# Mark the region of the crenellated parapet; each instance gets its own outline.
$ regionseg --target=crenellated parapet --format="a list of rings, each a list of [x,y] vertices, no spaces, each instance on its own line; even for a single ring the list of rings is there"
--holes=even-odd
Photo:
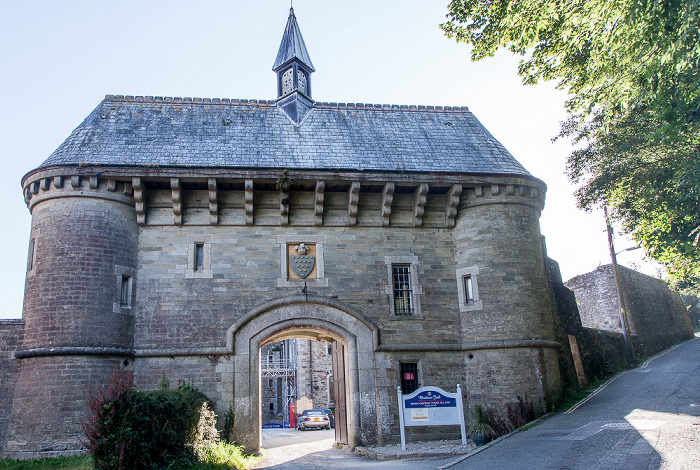
[[[134,190],[130,181],[121,181],[111,178],[103,178],[96,174],[70,174],[74,172],[63,171],[59,173],[55,171],[43,171],[23,181],[23,189],[24,199],[31,213],[37,204],[50,199],[66,197],[87,197],[105,199],[134,206]]]
[[[24,198],[31,212],[42,201],[65,197],[89,197],[123,203],[134,208],[139,225],[173,225],[177,226],[228,225],[402,227],[453,228],[458,214],[472,207],[491,204],[522,204],[532,207],[539,213],[544,205],[546,187],[539,180],[507,176],[473,177],[423,174],[347,173],[316,171],[288,171],[289,184],[279,185],[280,172],[274,171],[243,171],[159,168],[101,168],[88,166],[45,169],[27,175],[23,182]]]

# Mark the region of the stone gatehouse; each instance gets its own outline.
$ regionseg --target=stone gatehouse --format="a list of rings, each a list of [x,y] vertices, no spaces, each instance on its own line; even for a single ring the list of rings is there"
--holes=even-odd
[[[351,445],[397,442],[399,435],[396,389],[432,385],[452,391],[461,384],[466,405],[501,405],[527,395],[542,413],[561,393],[555,314],[545,272],[539,221],[547,187],[527,172],[466,108],[315,102],[312,97],[312,64],[292,11],[275,64],[277,100],[256,100],[107,96],[46,161],[23,178],[22,187],[32,220],[22,321],[0,324],[4,347],[0,359],[3,387],[0,411],[0,452],[14,456],[78,449],[88,389],[108,382],[115,367],[133,367],[138,388],[157,388],[161,377],[190,380],[215,402],[219,416],[233,409],[236,440],[250,450],[259,449],[261,420],[260,351],[263,346],[292,337],[327,342],[332,349],[337,441]]]

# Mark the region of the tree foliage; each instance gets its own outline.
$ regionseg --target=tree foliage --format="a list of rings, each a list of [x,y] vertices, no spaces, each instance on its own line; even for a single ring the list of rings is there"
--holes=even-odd
[[[523,56],[518,71],[527,85],[551,79],[570,94],[565,106],[571,117],[562,126],[560,136],[572,137],[577,147],[568,160],[568,177],[580,186],[576,194],[581,208],[588,209],[600,204],[608,204],[625,229],[644,247],[649,256],[665,264],[678,280],[688,283],[700,275],[698,241],[700,223],[698,219],[700,171],[700,10],[697,0],[523,0],[517,1],[455,0],[449,4],[448,21],[441,26],[447,35],[472,46],[472,61],[494,55],[501,48]]]

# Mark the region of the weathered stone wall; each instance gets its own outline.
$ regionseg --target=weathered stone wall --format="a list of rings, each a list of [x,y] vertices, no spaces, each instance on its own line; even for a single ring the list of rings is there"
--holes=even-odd
[[[87,416],[88,390],[95,390],[98,385],[108,383],[115,368],[120,368],[127,359],[123,357],[89,356],[49,356],[22,359],[7,431],[4,452],[14,458],[34,458],[44,456],[53,451],[73,451],[82,449],[78,441],[83,437],[81,423]]]
[[[23,320],[0,320],[0,454],[2,454],[8,428],[8,421],[14,395],[16,382],[19,374],[19,361],[15,360],[14,356],[14,352],[20,348],[24,334],[24,328],[25,324]]]
[[[346,228],[326,227],[304,228],[252,226],[248,227],[148,227],[140,227],[135,339],[136,349],[178,349],[195,347],[199,349],[226,347],[226,330],[245,314],[268,301],[300,293],[304,283],[279,287],[283,261],[278,237],[292,237],[301,241],[320,236],[325,238],[324,249],[326,287],[309,281],[309,296],[330,297],[360,310],[383,328],[382,340],[389,344],[411,344],[461,343],[460,317],[455,313],[457,302],[451,232],[434,229],[412,230],[408,229],[394,230],[368,227]],[[430,322],[431,329],[423,328],[419,318],[392,316],[390,308],[391,295],[385,292],[390,283],[384,256],[416,256],[419,262],[418,280],[423,289],[421,300],[424,319]],[[211,278],[187,278],[188,236],[211,236]]]
[[[137,357],[134,363],[135,371],[135,385],[138,389],[147,390],[158,390],[164,374],[169,382],[171,388],[177,387],[179,383],[190,383],[214,402],[215,406],[214,412],[219,416],[224,416],[231,404],[231,390],[225,386],[231,382],[225,378],[230,372],[230,358],[226,356],[201,356],[159,357]]]
[[[638,346],[635,352],[644,356],[651,355],[678,342],[692,337],[692,329],[687,311],[678,293],[669,289],[663,281],[647,276],[624,267],[620,267],[620,279],[631,333],[637,336]],[[566,283],[576,294],[583,326],[607,331],[622,332],[619,314],[619,306],[612,265],[599,266],[595,271],[575,277]]]
[[[564,285],[562,279],[558,263],[549,257],[545,258],[546,273],[556,311],[555,320],[556,324],[555,331],[557,342],[562,345],[557,354],[563,389],[576,389],[581,380],[585,381],[584,370],[577,371],[573,354],[580,345],[577,343],[573,345],[573,352],[570,336],[577,338],[582,327],[574,293]],[[581,363],[578,369],[582,369]]]
[[[612,332],[591,328],[583,328],[578,332],[576,336],[587,380],[603,379],[608,377],[617,370],[628,366],[626,357],[624,339],[621,332]],[[638,346],[635,335],[630,339],[633,347]]]

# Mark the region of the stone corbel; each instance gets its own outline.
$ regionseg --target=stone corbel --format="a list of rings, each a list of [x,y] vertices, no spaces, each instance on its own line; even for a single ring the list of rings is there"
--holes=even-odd
[[[55,176],[53,180],[53,184],[55,188],[63,188],[63,183],[64,179],[63,176]]]
[[[132,178],[132,185],[134,197],[135,204],[135,208],[137,219],[137,224],[141,226],[145,225],[146,220],[144,194],[144,190],[141,178]]]
[[[51,183],[51,179],[49,178],[45,178],[41,180],[41,189],[44,191],[48,191],[50,188]]]
[[[98,183],[99,185],[98,177],[96,176],[90,176],[89,179],[89,187],[94,190],[98,189]]]
[[[283,226],[287,226],[289,223],[289,202],[290,198],[289,189],[280,189],[280,224]]]
[[[182,208],[181,189],[180,180],[177,178],[171,178],[170,182],[172,198],[174,220],[174,224],[178,226],[182,226]]]
[[[360,182],[352,182],[350,188],[348,192],[348,226],[355,226],[357,222],[357,217],[359,198]]]
[[[245,203],[245,207],[246,225],[253,225],[254,221],[253,188],[253,179],[246,179],[244,188],[245,190],[244,199]]]
[[[217,186],[217,182],[215,178],[208,178],[208,196],[209,202],[210,224],[213,225],[218,225],[218,201]]]
[[[390,182],[385,184],[382,191],[381,222],[383,227],[389,226],[390,222],[390,216],[392,211],[393,195],[395,188],[395,184]]]
[[[422,226],[423,222],[423,217],[425,210],[425,206],[427,199],[427,194],[429,189],[429,185],[425,183],[419,185],[417,189],[414,191],[413,204],[414,202],[413,213],[414,214],[413,221],[414,227],[418,227]]]
[[[456,184],[450,188],[446,194],[445,207],[445,228],[453,228],[455,225],[455,220],[457,213],[457,208],[459,204],[460,200],[460,196],[462,192],[462,185]]]
[[[323,224],[324,198],[325,199],[325,181],[317,181],[316,186],[315,193],[314,216],[314,226],[322,226]]]

